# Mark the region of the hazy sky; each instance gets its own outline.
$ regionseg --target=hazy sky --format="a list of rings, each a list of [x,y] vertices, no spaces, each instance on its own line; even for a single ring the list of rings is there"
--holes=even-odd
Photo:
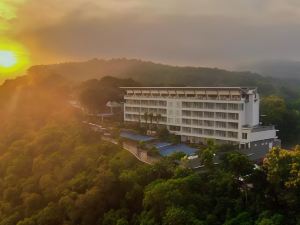
[[[274,59],[300,59],[300,0],[0,0],[0,37],[4,37],[20,42],[29,49],[33,63],[44,63],[88,59],[96,57],[101,58],[121,57],[138,58],[172,64],[185,65],[213,66],[218,67],[233,68],[238,65],[250,63],[256,61]]]

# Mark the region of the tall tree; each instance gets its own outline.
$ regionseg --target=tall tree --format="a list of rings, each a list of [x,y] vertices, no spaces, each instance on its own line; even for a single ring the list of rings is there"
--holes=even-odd
[[[144,115],[144,119],[146,124],[148,124],[149,115],[148,112],[145,112]]]

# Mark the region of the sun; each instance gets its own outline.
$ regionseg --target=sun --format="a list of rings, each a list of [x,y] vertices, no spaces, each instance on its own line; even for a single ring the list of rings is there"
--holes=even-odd
[[[30,64],[30,60],[29,53],[25,47],[22,44],[15,41],[6,39],[0,38],[0,81],[7,78],[11,78],[19,75],[23,75],[23,74],[28,68]]]
[[[15,66],[17,63],[17,59],[15,53],[11,51],[1,50],[0,51],[0,67],[10,68],[11,67]]]

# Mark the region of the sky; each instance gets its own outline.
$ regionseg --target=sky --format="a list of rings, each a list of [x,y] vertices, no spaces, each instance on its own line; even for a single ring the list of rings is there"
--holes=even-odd
[[[294,0],[136,0],[0,0],[0,38],[18,43],[28,50],[32,64],[56,63],[77,60],[87,60],[93,58],[135,58],[176,65],[191,65],[217,67],[232,69],[245,64],[266,60],[300,60],[300,0]]]

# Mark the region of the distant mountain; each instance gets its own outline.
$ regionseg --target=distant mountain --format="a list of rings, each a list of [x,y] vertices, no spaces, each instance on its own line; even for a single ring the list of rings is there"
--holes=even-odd
[[[243,79],[256,79],[260,77],[259,75],[248,72],[236,72],[228,71],[216,68],[194,67],[182,67],[166,65],[150,62],[132,59],[114,59],[110,60],[94,59],[83,62],[75,62],[47,65],[40,65],[34,66],[29,69],[29,73],[40,74],[60,74],[72,80],[79,81],[97,78],[101,78],[105,76],[112,76],[120,78],[132,78],[147,84],[158,85],[164,84],[165,85],[183,84],[188,85],[199,85],[197,84],[210,85],[214,84],[219,85],[228,83],[228,78],[237,78],[235,84],[240,84]],[[195,78],[198,82],[195,84]],[[241,78],[240,75],[244,75]]]
[[[272,61],[264,61],[243,67],[249,70],[254,71],[263,75],[268,76],[279,78],[290,79],[300,79],[300,61],[277,60],[276,60]]]
[[[288,98],[292,98],[298,95],[298,89],[300,82],[296,82],[288,80],[284,80],[265,77],[259,74],[250,72],[240,72],[228,71],[216,68],[194,67],[183,67],[166,65],[138,60],[132,59],[114,59],[110,60],[95,59],[85,62],[74,62],[49,65],[43,65],[33,66],[27,73],[37,75],[50,75],[52,74],[61,75],[70,80],[79,82],[91,79],[99,79],[105,76],[111,76],[119,78],[131,78],[144,85],[159,86],[255,86],[259,88],[261,93],[266,95],[271,94],[279,94]]]

